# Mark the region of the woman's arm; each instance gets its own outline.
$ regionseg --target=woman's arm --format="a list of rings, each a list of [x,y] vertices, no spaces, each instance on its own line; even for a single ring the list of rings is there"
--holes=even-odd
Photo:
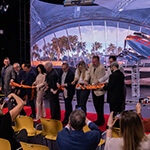
[[[10,109],[10,115],[13,122],[14,120],[19,114],[23,108],[26,103],[26,102],[21,99],[20,97],[13,93],[12,93],[8,95],[9,100],[10,98],[14,98],[17,104],[11,111]]]

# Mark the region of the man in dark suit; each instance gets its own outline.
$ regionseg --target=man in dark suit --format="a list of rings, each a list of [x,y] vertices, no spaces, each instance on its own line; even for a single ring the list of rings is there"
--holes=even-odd
[[[47,72],[46,78],[47,88],[46,92],[48,100],[49,100],[50,104],[51,118],[54,119],[60,120],[60,109],[59,96],[59,92],[57,86],[57,82],[59,82],[59,78],[58,73],[56,70],[56,69],[53,68],[53,64],[51,62],[47,62],[45,65],[45,68]]]
[[[77,110],[72,111],[69,118],[69,123],[64,127],[62,131],[59,132],[57,137],[56,142],[58,146],[59,150],[95,150],[99,143],[101,136],[101,132],[96,124],[92,122],[88,119],[87,119],[84,111],[76,109]],[[86,124],[90,129],[90,131],[84,133],[83,128]]]
[[[27,85],[32,86],[33,82],[35,81],[36,75],[32,68],[31,69],[31,65],[29,63],[25,63],[24,67],[24,71],[26,72],[25,78],[23,84]],[[32,112],[32,114],[30,115],[32,118],[36,118],[36,113],[35,106],[34,97],[32,95],[32,89],[30,88],[29,88],[25,89],[25,90],[28,102],[31,108]]]
[[[4,96],[7,97],[7,95],[9,95],[12,91],[12,86],[11,88],[10,83],[12,80],[13,82],[15,78],[15,74],[13,68],[13,67],[10,63],[10,59],[7,57],[5,57],[3,62],[4,64],[4,68],[3,66],[1,71],[2,85],[2,91],[4,92]]]
[[[107,102],[109,103],[110,109],[110,113],[111,111],[118,112],[122,112],[123,110],[122,111],[122,106],[124,99],[124,78],[125,78],[123,73],[119,70],[119,64],[117,62],[113,62],[110,64],[110,68],[112,72],[112,73],[109,77],[109,81],[107,85],[105,85],[103,89],[106,90],[107,90]]]
[[[62,70],[60,74],[60,82],[58,83],[57,84],[58,87],[64,87],[63,91],[63,95],[65,104],[65,115],[64,119],[62,123],[65,124],[69,123],[68,122],[69,116],[72,111],[72,100],[75,93],[75,85],[73,85],[71,84],[74,79],[74,72],[69,68],[69,64],[67,63],[63,63],[62,66]]]

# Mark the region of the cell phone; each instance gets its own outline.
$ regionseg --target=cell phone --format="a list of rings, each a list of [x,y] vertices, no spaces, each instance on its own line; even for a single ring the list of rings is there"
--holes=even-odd
[[[9,99],[10,98],[6,97],[5,96],[4,101],[9,101]]]
[[[82,106],[77,105],[74,107],[79,110],[83,109],[80,107]]]
[[[119,118],[120,116],[120,112],[114,112],[113,114],[113,118],[117,118],[115,117]]]
[[[147,98],[141,98],[139,99],[139,103],[143,104],[147,104],[150,103],[150,99],[146,97]]]

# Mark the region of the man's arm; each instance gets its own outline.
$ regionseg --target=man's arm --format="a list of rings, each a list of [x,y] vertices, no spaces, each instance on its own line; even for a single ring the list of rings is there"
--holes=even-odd
[[[108,80],[110,75],[111,75],[111,71],[109,67],[106,72],[105,70],[105,75],[99,79],[99,81],[100,83],[105,82]]]

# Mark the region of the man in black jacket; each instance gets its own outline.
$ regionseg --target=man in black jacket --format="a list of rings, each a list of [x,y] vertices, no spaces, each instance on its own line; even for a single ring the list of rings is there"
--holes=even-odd
[[[53,66],[51,62],[47,62],[45,65],[45,68],[47,72],[46,78],[47,88],[47,92],[46,90],[50,104],[51,118],[54,119],[60,120],[60,109],[59,96],[59,92],[57,86],[58,85],[56,85],[59,80],[58,72],[53,68]]]
[[[64,87],[63,91],[63,95],[65,104],[65,116],[63,122],[63,124],[67,124],[68,122],[69,116],[72,111],[72,100],[75,93],[75,85],[73,85],[71,84],[74,79],[74,72],[69,68],[69,64],[67,63],[63,63],[62,66],[62,70],[60,74],[60,80],[58,84],[57,82],[57,86],[60,87],[60,86]]]
[[[112,72],[112,73],[109,77],[109,81],[107,85],[105,85],[103,89],[106,90],[107,90],[107,102],[109,103],[110,109],[110,113],[111,111],[118,112],[122,112],[123,110],[122,111],[122,106],[124,99],[124,78],[125,78],[123,73],[119,70],[119,66],[117,62],[114,62],[110,64],[110,68]]]

